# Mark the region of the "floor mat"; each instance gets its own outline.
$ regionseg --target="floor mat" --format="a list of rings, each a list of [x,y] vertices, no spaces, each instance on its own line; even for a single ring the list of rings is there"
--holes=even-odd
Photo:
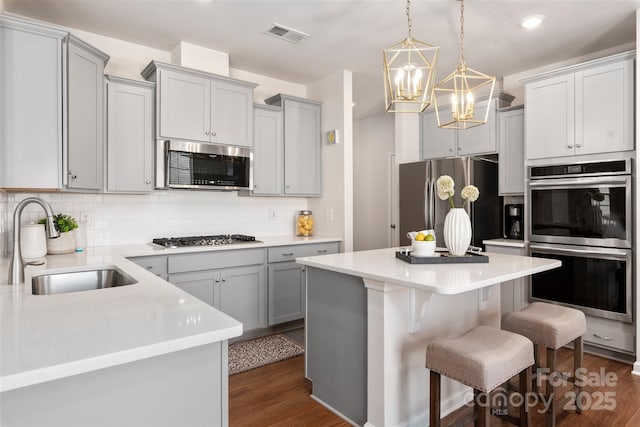
[[[229,345],[228,357],[229,365],[229,376],[234,374],[300,355],[304,353],[304,348],[293,340],[281,334],[278,334],[247,341],[237,342]]]

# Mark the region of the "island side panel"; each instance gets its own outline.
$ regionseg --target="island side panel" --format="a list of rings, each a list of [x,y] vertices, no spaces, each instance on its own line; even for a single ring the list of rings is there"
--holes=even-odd
[[[307,309],[306,324],[307,346],[306,350],[307,366],[307,376],[313,383],[313,396],[356,424],[362,425],[366,422],[367,394],[367,295],[362,278],[307,266]]]
[[[193,425],[228,426],[227,340],[172,353],[5,392],[0,395],[0,425],[8,427],[26,426],[33,427],[54,425],[67,427],[132,426],[168,427]]]

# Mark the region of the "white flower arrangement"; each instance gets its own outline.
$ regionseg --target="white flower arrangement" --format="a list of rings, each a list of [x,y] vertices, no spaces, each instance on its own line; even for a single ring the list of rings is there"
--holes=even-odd
[[[455,184],[453,179],[447,175],[443,175],[438,178],[436,183],[437,187],[437,195],[442,200],[449,200],[451,208],[455,208],[453,197],[455,193]],[[467,202],[475,202],[479,196],[479,191],[477,187],[472,185],[466,185],[461,192],[461,196],[463,200],[462,207],[464,207]]]

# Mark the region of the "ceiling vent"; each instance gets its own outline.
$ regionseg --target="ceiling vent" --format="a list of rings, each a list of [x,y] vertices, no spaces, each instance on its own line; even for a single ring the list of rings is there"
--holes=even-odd
[[[293,43],[297,44],[311,35],[303,32],[280,24],[274,23],[272,28],[269,29],[264,32],[265,34]]]

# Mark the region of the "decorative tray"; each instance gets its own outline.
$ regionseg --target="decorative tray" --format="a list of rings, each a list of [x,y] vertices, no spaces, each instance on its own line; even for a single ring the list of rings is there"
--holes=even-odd
[[[489,263],[489,257],[485,255],[473,252],[468,252],[464,255],[460,256],[456,256],[452,255],[447,252],[435,252],[433,256],[413,256],[411,251],[405,253],[398,251],[395,253],[396,257],[406,262],[413,264],[437,264],[460,263]]]

